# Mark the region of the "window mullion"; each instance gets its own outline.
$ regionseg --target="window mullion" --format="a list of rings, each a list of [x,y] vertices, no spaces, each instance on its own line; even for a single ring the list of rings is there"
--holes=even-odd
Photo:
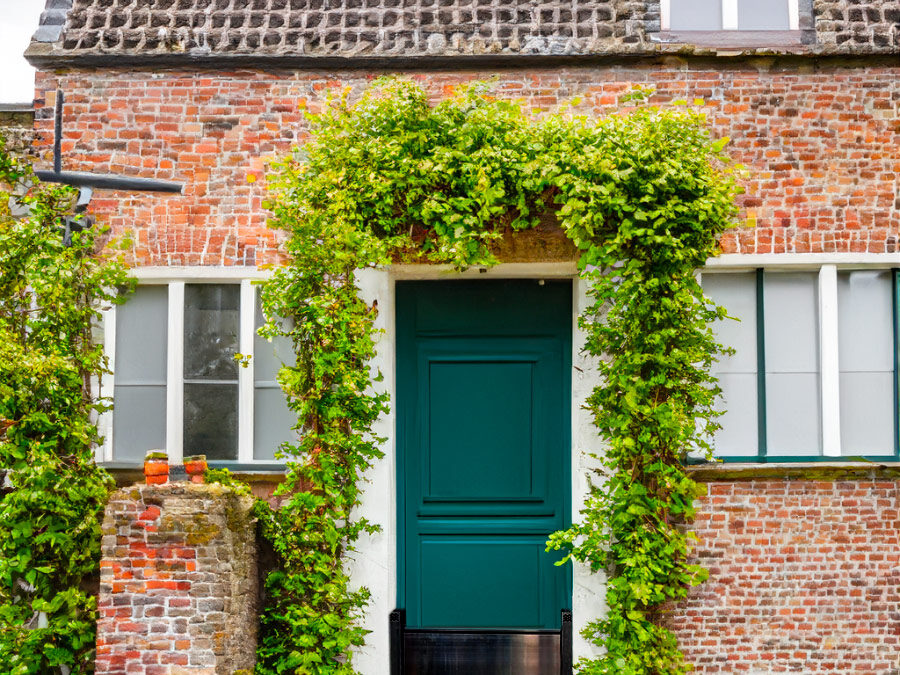
[[[895,457],[900,462],[900,270],[894,269],[893,298],[894,340],[894,429]]]
[[[765,274],[763,269],[756,269],[756,281],[757,313],[756,317],[757,335],[757,403],[758,457],[760,461],[766,461],[768,436],[767,423],[766,374],[765,326],[764,287]]]
[[[799,30],[799,0],[788,0],[789,26],[789,30]]]
[[[838,343],[838,298],[836,265],[822,265],[819,274],[819,320],[821,415],[823,455],[829,457],[841,457],[840,419],[840,404],[839,387],[840,373]]]
[[[239,391],[238,396],[239,411],[238,420],[238,460],[243,463],[252,462],[254,457],[253,441],[254,437],[254,379],[255,365],[253,356],[256,309],[256,290],[251,280],[243,280],[241,284],[240,305],[240,324],[239,349],[244,358],[250,357],[247,367],[239,367],[238,372]]]
[[[722,30],[738,30],[738,0],[722,0]]]
[[[185,284],[182,280],[169,283],[168,294],[168,325],[167,348],[166,447],[170,462],[180,464],[183,460],[183,445],[184,393],[183,389],[184,369],[184,310]]]

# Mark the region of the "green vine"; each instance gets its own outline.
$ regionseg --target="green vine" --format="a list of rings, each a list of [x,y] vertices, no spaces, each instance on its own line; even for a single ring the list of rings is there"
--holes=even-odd
[[[91,335],[102,304],[115,301],[117,287],[129,285],[124,267],[97,254],[100,233],[92,229],[72,233],[70,242],[65,242],[61,231],[78,194],[73,189],[39,184],[28,167],[5,151],[5,141],[0,136],[0,467],[7,480],[0,491],[0,662],[3,672],[15,675],[92,672],[96,627],[96,601],[86,584],[98,572],[102,510],[114,481],[94,460],[94,448],[100,440],[94,419],[109,406],[91,396],[92,381],[106,371],[106,357]]]
[[[582,673],[677,674],[688,670],[672,634],[656,622],[663,603],[684,597],[687,587],[703,580],[704,571],[688,564],[689,538],[678,526],[690,518],[699,489],[680,468],[688,451],[710,452],[706,440],[717,427],[713,405],[718,389],[708,370],[719,348],[707,324],[725,314],[706,299],[693,273],[717,252],[718,237],[735,217],[733,171],[721,154],[726,141],[712,141],[701,113],[688,107],[661,109],[641,105],[598,121],[572,115],[530,116],[517,103],[491,98],[487,84],[464,87],[454,97],[431,106],[424,91],[414,84],[392,80],[378,83],[353,105],[343,96],[311,115],[312,139],[276,166],[270,181],[272,225],[288,233],[289,264],[279,268],[263,292],[265,315],[284,319],[266,324],[266,336],[286,335],[293,341],[298,361],[280,372],[280,381],[297,416],[303,440],[285,448],[289,474],[279,493],[285,501],[264,525],[283,562],[266,583],[272,607],[264,613],[259,673],[354,673],[351,649],[366,638],[358,620],[368,599],[367,590],[353,590],[344,567],[357,539],[377,526],[355,516],[363,474],[381,454],[371,426],[387,405],[386,396],[372,389],[379,376],[369,369],[374,350],[376,308],[360,300],[355,270],[421,257],[462,267],[497,263],[490,244],[505,234],[535,226],[543,213],[552,212],[580,251],[579,270],[590,283],[594,304],[580,319],[588,335],[587,351],[598,357],[603,381],[587,402],[609,449],[579,524],[552,536],[548,545],[609,574],[606,617],[589,624],[584,635],[606,648],[605,655],[579,663]]]

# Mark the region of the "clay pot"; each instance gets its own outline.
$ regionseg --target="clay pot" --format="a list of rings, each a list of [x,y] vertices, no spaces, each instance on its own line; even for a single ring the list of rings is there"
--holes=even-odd
[[[147,455],[144,462],[144,472],[146,484],[151,485],[156,485],[168,483],[169,469],[168,458],[163,453],[153,452]]]
[[[196,455],[185,458],[184,465],[186,471],[190,478],[191,482],[200,484],[204,483],[204,475],[208,467],[205,455]]]

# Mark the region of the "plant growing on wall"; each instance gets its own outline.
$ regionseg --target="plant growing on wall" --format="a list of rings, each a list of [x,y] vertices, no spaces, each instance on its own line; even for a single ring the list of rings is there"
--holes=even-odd
[[[92,672],[97,601],[83,583],[98,570],[102,510],[113,483],[109,475],[94,463],[93,449],[99,440],[95,418],[106,406],[92,396],[92,382],[107,369],[102,349],[91,336],[101,303],[113,302],[117,287],[129,285],[124,267],[97,254],[98,233],[91,229],[73,233],[65,243],[62,230],[78,193],[71,188],[39,185],[28,167],[6,152],[4,140],[0,136],[0,468],[6,479],[0,491],[0,662],[3,672],[13,675]]]
[[[363,473],[381,454],[370,428],[388,402],[373,386],[379,375],[370,371],[376,308],[361,301],[354,270],[398,260],[425,258],[462,268],[496,263],[490,244],[497,238],[532,226],[549,210],[580,251],[579,270],[590,283],[594,304],[580,319],[605,381],[587,401],[609,449],[578,525],[552,536],[548,545],[609,574],[607,616],[587,626],[586,636],[607,649],[602,657],[580,663],[582,673],[675,674],[687,671],[673,635],[655,621],[662,604],[685,597],[687,587],[703,580],[704,572],[688,563],[689,538],[678,526],[693,515],[692,502],[700,490],[681,469],[687,452],[709,450],[706,440],[716,427],[713,405],[718,389],[708,371],[718,349],[708,325],[725,314],[705,298],[693,272],[717,251],[717,238],[735,217],[733,171],[721,154],[725,142],[711,139],[700,113],[690,108],[637,107],[599,120],[564,115],[530,116],[518,104],[492,98],[483,83],[463,88],[452,98],[433,105],[417,85],[393,80],[380,83],[352,105],[345,94],[311,117],[312,139],[276,166],[271,182],[272,225],[287,232],[290,262],[277,271],[262,293],[265,315],[285,318],[267,323],[264,333],[292,338],[297,364],[282,369],[279,379],[298,418],[302,441],[286,448],[289,477],[280,491],[286,502],[264,524],[283,562],[267,583],[273,607],[264,614],[260,672],[354,673],[351,649],[365,640],[357,620],[367,599],[366,590],[353,590],[345,571],[346,557],[361,534],[377,526],[354,516]]]

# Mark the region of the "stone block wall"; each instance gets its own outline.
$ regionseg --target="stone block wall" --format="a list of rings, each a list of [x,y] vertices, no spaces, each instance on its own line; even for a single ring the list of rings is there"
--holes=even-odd
[[[900,65],[834,66],[789,63],[764,58],[721,66],[691,59],[671,59],[662,64],[436,72],[411,75],[436,99],[449,95],[458,83],[495,77],[497,96],[522,100],[527,108],[546,112],[578,98],[577,112],[600,117],[616,110],[618,97],[635,85],[655,87],[654,104],[700,98],[715,136],[730,136],[729,154],[750,170],[740,202],[745,226],[723,236],[723,248],[727,253],[840,252],[896,253],[900,228],[900,100]],[[299,104],[304,101],[315,111],[326,89],[349,88],[354,99],[381,73],[358,71],[328,72],[323,70],[207,72],[176,70],[157,72],[107,69],[101,72],[38,73],[36,133],[41,153],[52,148],[54,89],[66,91],[65,169],[184,181],[184,195],[96,191],[90,208],[118,234],[132,232],[132,262],[137,265],[258,265],[279,260],[279,235],[266,228],[265,194],[266,158],[285,153],[308,137],[308,125]]]
[[[33,127],[34,121],[34,112],[30,109],[24,109],[18,106],[5,106],[0,103],[0,133],[7,141],[7,149],[22,155],[30,155],[33,150],[34,131]]]
[[[692,590],[686,601],[670,609],[667,619],[698,675],[794,673],[839,673],[843,675],[900,675],[900,481],[874,478],[823,480],[797,479],[718,480],[710,483],[693,528],[700,538],[695,561],[711,570],[708,582]]]
[[[253,499],[237,495],[224,486],[175,483],[159,486],[135,486],[114,492],[106,509],[103,531],[96,668],[97,675],[232,675],[244,669],[251,673],[255,660],[258,590],[255,527],[250,511]]]
[[[843,52],[878,52],[897,51],[900,47],[900,0],[815,0],[814,7],[816,34],[818,40],[824,50],[839,50]]]
[[[601,54],[650,54],[668,48],[654,39],[661,28],[661,4],[659,0],[404,0],[345,0],[341,2],[262,0],[229,3],[201,0],[113,2],[109,0],[55,0],[44,14],[29,55],[57,66],[59,57],[134,56],[168,57],[188,54],[194,59],[239,55],[313,59],[384,58],[520,57],[587,56]],[[900,46],[896,0],[799,0],[799,26],[804,30],[815,28],[804,50],[822,53],[896,53]],[[675,48],[694,49],[690,41]]]

